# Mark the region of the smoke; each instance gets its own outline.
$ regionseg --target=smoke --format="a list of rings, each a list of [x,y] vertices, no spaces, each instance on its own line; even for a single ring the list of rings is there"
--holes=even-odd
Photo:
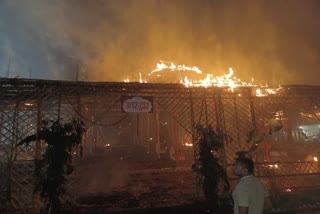
[[[302,1],[298,0],[285,1],[255,0],[236,1],[202,0],[174,0],[170,1],[154,0],[125,0],[121,1],[107,0],[70,0],[66,1],[32,0],[0,0],[0,76],[30,78],[75,80],[78,72],[79,80],[100,81],[121,81],[126,78],[138,80],[139,72],[146,73],[154,69],[155,65],[159,60],[172,61],[177,64],[197,65],[201,70],[218,75],[227,73],[229,67],[233,68],[237,77],[249,81],[253,77],[256,82],[275,84],[320,84],[320,80],[315,77],[320,63],[319,24],[320,16],[318,12],[320,5],[317,0]]]

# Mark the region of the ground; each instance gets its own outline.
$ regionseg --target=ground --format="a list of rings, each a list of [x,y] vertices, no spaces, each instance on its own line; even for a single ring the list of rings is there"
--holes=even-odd
[[[134,213],[138,214],[149,213],[155,214],[170,213],[198,214],[203,213],[227,214],[232,213],[232,208],[224,205],[221,209],[209,210],[204,205],[194,204],[195,193],[194,174],[191,169],[190,164],[183,167],[175,167],[175,163],[168,161],[146,161],[142,159],[134,163],[123,156],[119,157],[107,157],[103,156],[99,157],[95,156],[82,162],[77,168],[75,174],[76,179],[74,185],[77,197],[76,201],[77,205],[72,205],[72,211],[66,211],[65,213],[83,214],[106,213],[112,213],[117,214],[124,213]],[[276,207],[280,208],[288,211],[280,213],[295,214],[313,214],[320,213],[320,211],[312,211],[312,209],[319,208],[314,206],[320,199],[320,191],[316,190],[312,190],[307,192],[301,192],[298,194],[282,195],[277,203]],[[199,197],[201,202],[203,198],[200,193]],[[295,212],[291,208],[301,211]],[[276,208],[273,213],[278,213]]]
[[[120,210],[112,209],[114,210],[105,209],[102,207],[86,207],[78,208],[75,210],[71,212],[66,212],[68,213],[73,214],[93,214],[100,213],[121,214],[150,214],[148,213],[157,214],[174,214],[178,213],[189,214],[207,214],[205,213],[212,214],[233,214],[232,208],[231,207],[227,207],[218,209],[214,209],[210,210],[205,208],[192,205],[183,205],[179,206],[159,208],[154,208],[136,209]],[[265,212],[269,214],[275,213],[292,214],[318,214],[320,213],[320,209],[311,209],[305,208],[304,210],[294,211],[275,211]]]

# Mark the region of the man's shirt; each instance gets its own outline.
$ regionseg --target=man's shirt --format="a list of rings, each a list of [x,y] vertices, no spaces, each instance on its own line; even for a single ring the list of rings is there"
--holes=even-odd
[[[248,213],[251,214],[263,214],[264,200],[267,195],[267,192],[264,184],[258,179],[252,175],[248,175],[248,176],[243,177],[240,179],[233,192],[232,195],[234,202],[234,214],[238,214],[239,208],[239,206],[244,207],[248,207]]]

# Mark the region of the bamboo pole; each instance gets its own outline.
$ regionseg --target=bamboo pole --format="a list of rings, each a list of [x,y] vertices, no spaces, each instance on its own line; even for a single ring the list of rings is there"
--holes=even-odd
[[[40,176],[41,171],[40,173],[41,168],[40,164],[41,158],[41,142],[39,134],[41,130],[42,122],[42,101],[41,94],[38,99],[37,106],[37,119],[36,134],[35,153],[35,171],[34,175],[35,183],[34,185],[37,186],[39,182]],[[33,202],[34,212],[36,213],[40,213],[41,203],[40,194],[39,190],[36,190],[35,188],[33,195]]]

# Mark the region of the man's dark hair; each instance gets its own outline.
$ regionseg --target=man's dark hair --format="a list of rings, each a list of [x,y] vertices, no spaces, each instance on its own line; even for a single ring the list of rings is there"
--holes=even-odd
[[[242,166],[248,170],[248,174],[253,174],[254,170],[254,163],[252,159],[248,158],[240,158],[236,160],[236,163],[238,163]]]

